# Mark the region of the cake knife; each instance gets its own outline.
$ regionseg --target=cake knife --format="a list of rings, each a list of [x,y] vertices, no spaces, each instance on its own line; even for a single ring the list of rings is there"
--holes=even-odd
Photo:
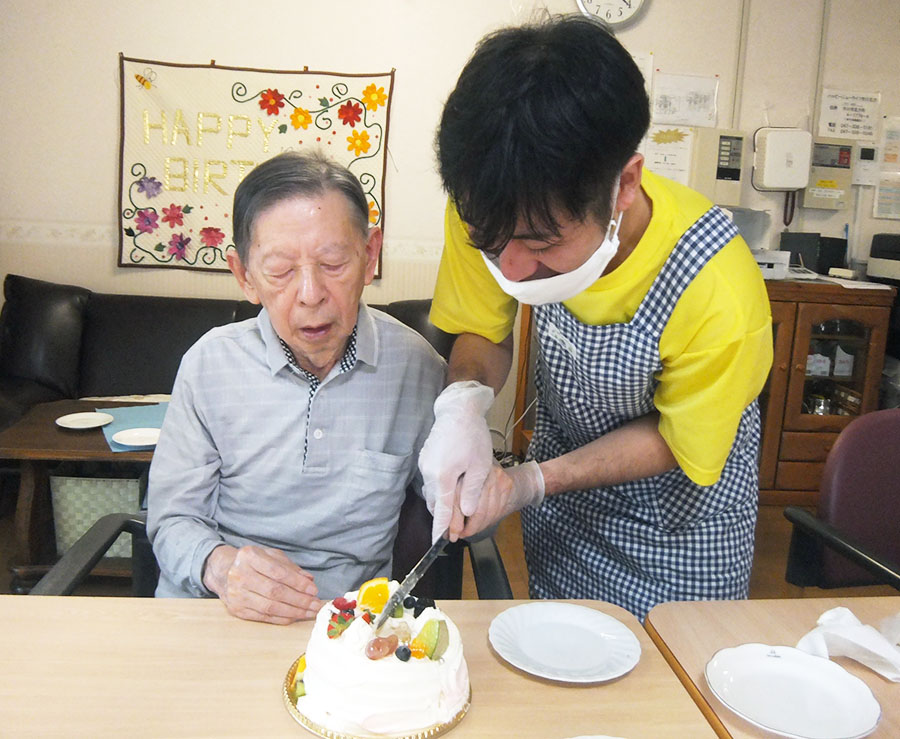
[[[448,543],[449,526],[439,538],[435,541],[409,573],[405,577],[394,594],[390,596],[383,609],[374,622],[374,630],[377,632],[387,619],[402,602],[441,553]]]

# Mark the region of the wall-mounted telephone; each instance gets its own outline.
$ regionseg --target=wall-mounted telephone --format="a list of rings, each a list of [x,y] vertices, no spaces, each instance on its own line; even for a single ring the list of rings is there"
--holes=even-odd
[[[745,133],[737,130],[706,128],[695,128],[691,157],[689,185],[718,205],[731,206],[740,206],[741,186],[746,168],[748,147],[748,138]]]
[[[816,137],[813,141],[812,154],[809,182],[803,192],[802,207],[832,210],[841,210],[849,207],[851,194],[853,141],[848,139]]]

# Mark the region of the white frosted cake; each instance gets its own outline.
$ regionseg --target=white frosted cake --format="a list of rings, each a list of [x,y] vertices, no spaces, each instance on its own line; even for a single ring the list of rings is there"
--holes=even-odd
[[[326,604],[318,614],[304,657],[299,660],[293,691],[298,712],[309,721],[334,733],[355,736],[411,735],[436,726],[453,724],[469,706],[469,678],[458,629],[452,621],[430,601],[408,597],[376,634],[371,622],[381,612],[388,597],[399,586],[396,581],[379,578],[365,583],[360,589]]]

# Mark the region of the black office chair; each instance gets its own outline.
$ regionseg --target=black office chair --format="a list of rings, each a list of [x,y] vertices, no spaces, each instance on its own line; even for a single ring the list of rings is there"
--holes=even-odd
[[[793,585],[831,588],[878,584],[886,584],[900,590],[900,478],[896,467],[900,454],[900,409],[887,409],[866,414],[852,421],[839,435],[826,460],[816,515],[798,506],[786,507],[784,514],[794,525],[788,558],[786,580]]]
[[[33,595],[70,595],[83,582],[122,532],[132,534],[132,594],[141,597],[153,597],[159,572],[146,531],[146,514],[112,513],[101,518],[67,550],[63,556],[29,592]],[[512,592],[504,565],[493,536],[473,542],[458,542],[450,544],[412,591],[415,595],[437,599],[459,599],[462,595],[464,549],[468,548],[478,597],[482,599],[511,599]],[[401,581],[431,544],[431,516],[423,500],[410,489],[401,510],[399,528],[393,551],[393,578]]]

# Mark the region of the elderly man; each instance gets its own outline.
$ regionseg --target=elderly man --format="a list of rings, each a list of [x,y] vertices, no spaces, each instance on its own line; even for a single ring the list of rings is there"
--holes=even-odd
[[[323,602],[389,570],[399,511],[408,485],[417,479],[416,459],[433,420],[431,407],[444,382],[445,363],[421,336],[385,314],[367,308],[359,298],[373,278],[382,241],[381,231],[368,225],[368,203],[352,173],[322,157],[285,153],[258,165],[235,191],[233,213],[235,250],[228,253],[228,264],[248,300],[263,306],[257,318],[212,329],[184,355],[150,472],[148,530],[161,571],[157,596],[218,596],[232,615],[280,624],[313,617]]]

